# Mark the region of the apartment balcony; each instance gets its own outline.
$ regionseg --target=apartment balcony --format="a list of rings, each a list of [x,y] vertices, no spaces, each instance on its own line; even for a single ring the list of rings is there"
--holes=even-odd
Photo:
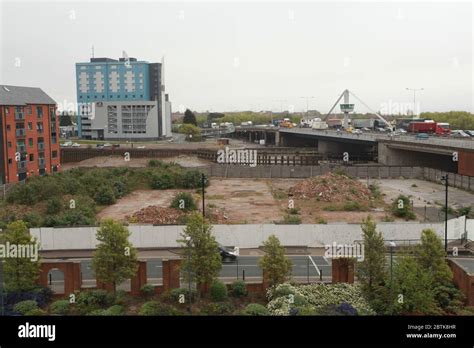
[[[16,148],[16,152],[22,153],[26,153],[26,145],[18,145]]]
[[[26,135],[26,129],[22,128],[20,129],[16,129],[16,137],[19,138],[24,138]]]
[[[18,173],[25,173],[27,170],[27,161],[25,160],[21,160],[23,161],[19,161],[17,164]]]
[[[44,143],[38,143],[38,151],[43,152],[45,150],[45,146]]]
[[[24,112],[15,112],[15,120],[19,121],[23,121],[25,120],[25,116]]]

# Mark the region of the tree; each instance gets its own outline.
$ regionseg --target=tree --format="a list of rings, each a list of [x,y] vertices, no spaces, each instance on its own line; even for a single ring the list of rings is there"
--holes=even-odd
[[[9,291],[25,291],[30,290],[35,287],[40,271],[40,263],[39,259],[36,238],[32,238],[25,222],[20,220],[8,224],[4,236],[5,241],[10,247],[10,257],[6,257],[4,262],[5,288]],[[18,252],[15,257],[11,254],[15,247]],[[19,251],[28,249],[29,252],[23,254]]]
[[[92,265],[94,271],[97,277],[101,282],[113,284],[114,293],[116,290],[116,285],[134,276],[137,271],[137,254],[136,250],[128,240],[131,234],[126,227],[110,219],[106,219],[101,224],[96,234],[96,238],[100,242],[93,256]]]
[[[376,225],[371,216],[368,216],[361,225],[363,233],[364,247],[364,260],[357,265],[357,274],[359,282],[362,284],[362,288],[369,302],[375,298],[376,288],[383,285],[386,275],[386,265],[384,239],[381,233],[376,231]]]
[[[285,256],[284,249],[279,240],[275,235],[270,235],[268,239],[264,243],[263,248],[265,255],[259,260],[259,264],[267,278],[270,286],[276,285],[285,282],[291,274],[292,268],[292,263],[290,259]]]
[[[393,314],[415,313],[422,314],[433,314],[437,313],[437,308],[435,299],[435,295],[432,289],[433,282],[431,275],[425,272],[415,258],[408,256],[403,256],[398,258],[393,270],[393,287],[392,292],[393,296],[391,306],[392,304]]]
[[[441,240],[432,229],[426,229],[422,231],[421,239],[421,243],[414,248],[414,253],[420,266],[427,272],[432,275],[435,281],[443,283],[450,282],[452,279],[452,273],[445,259],[446,254]]]
[[[189,141],[200,141],[201,139],[201,129],[191,124],[184,124],[179,128],[178,132],[182,134],[186,134],[187,135],[186,140]]]
[[[182,239],[176,240],[184,247],[184,256],[182,264],[185,274],[186,281],[191,281],[188,277],[188,270],[192,273],[192,277],[198,285],[211,284],[214,279],[216,279],[222,266],[222,262],[217,243],[212,233],[212,226],[202,217],[200,213],[196,212],[189,216],[186,227],[181,234]]]
[[[421,243],[415,247],[414,252],[417,261],[424,273],[429,274],[432,279],[432,289],[437,303],[442,309],[450,312],[454,312],[461,306],[463,297],[459,290],[454,285],[452,280],[453,276],[452,272],[446,261],[446,254],[441,240],[432,229],[426,229],[422,231]]]
[[[191,124],[195,126],[197,126],[197,122],[196,117],[192,111],[188,109],[186,109],[183,120],[183,124]]]

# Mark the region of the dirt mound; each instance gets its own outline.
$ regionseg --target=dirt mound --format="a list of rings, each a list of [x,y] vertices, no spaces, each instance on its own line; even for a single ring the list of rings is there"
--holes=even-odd
[[[173,224],[178,224],[181,218],[185,216],[184,212],[178,209],[172,208],[165,208],[152,205],[142,209],[134,213],[130,216],[126,216],[127,220],[132,223],[143,223],[160,225]]]
[[[372,198],[370,190],[362,183],[347,176],[338,174],[329,173],[325,175],[315,177],[304,180],[298,183],[289,189],[289,193],[293,195],[296,198],[315,198],[319,201],[326,202],[359,201],[367,201]]]

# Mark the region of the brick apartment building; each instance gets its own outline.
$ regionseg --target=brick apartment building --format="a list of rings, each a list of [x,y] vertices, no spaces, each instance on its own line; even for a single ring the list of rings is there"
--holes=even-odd
[[[59,125],[59,119],[56,114],[56,102],[39,88],[0,85],[0,184],[17,182],[25,180],[29,176],[46,174],[58,171],[60,166]]]

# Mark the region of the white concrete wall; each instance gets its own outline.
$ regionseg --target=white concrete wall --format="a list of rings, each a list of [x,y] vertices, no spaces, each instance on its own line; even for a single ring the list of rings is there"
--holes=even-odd
[[[360,224],[353,224],[337,223],[324,225],[319,224],[283,225],[260,224],[252,225],[214,225],[213,232],[218,242],[227,246],[237,246],[241,248],[256,248],[262,245],[269,235],[274,234],[278,237],[283,245],[290,246],[304,246],[315,247],[333,243],[342,244],[352,243],[356,240],[362,240]],[[36,228],[30,229],[30,233],[38,239],[41,245],[41,250],[79,250],[94,249],[97,243],[95,236],[97,227],[80,227],[76,228]],[[179,246],[176,240],[180,238],[183,226],[166,226],[134,225],[128,227],[132,234],[130,240],[135,247],[144,248],[162,248]],[[444,241],[444,223],[410,223],[378,223],[377,228],[383,235],[385,240],[419,240],[422,229],[433,228]],[[467,227],[469,239],[474,239],[474,220],[467,220],[463,217],[457,219],[453,219],[448,222],[448,239],[458,239],[464,231],[464,226]]]

